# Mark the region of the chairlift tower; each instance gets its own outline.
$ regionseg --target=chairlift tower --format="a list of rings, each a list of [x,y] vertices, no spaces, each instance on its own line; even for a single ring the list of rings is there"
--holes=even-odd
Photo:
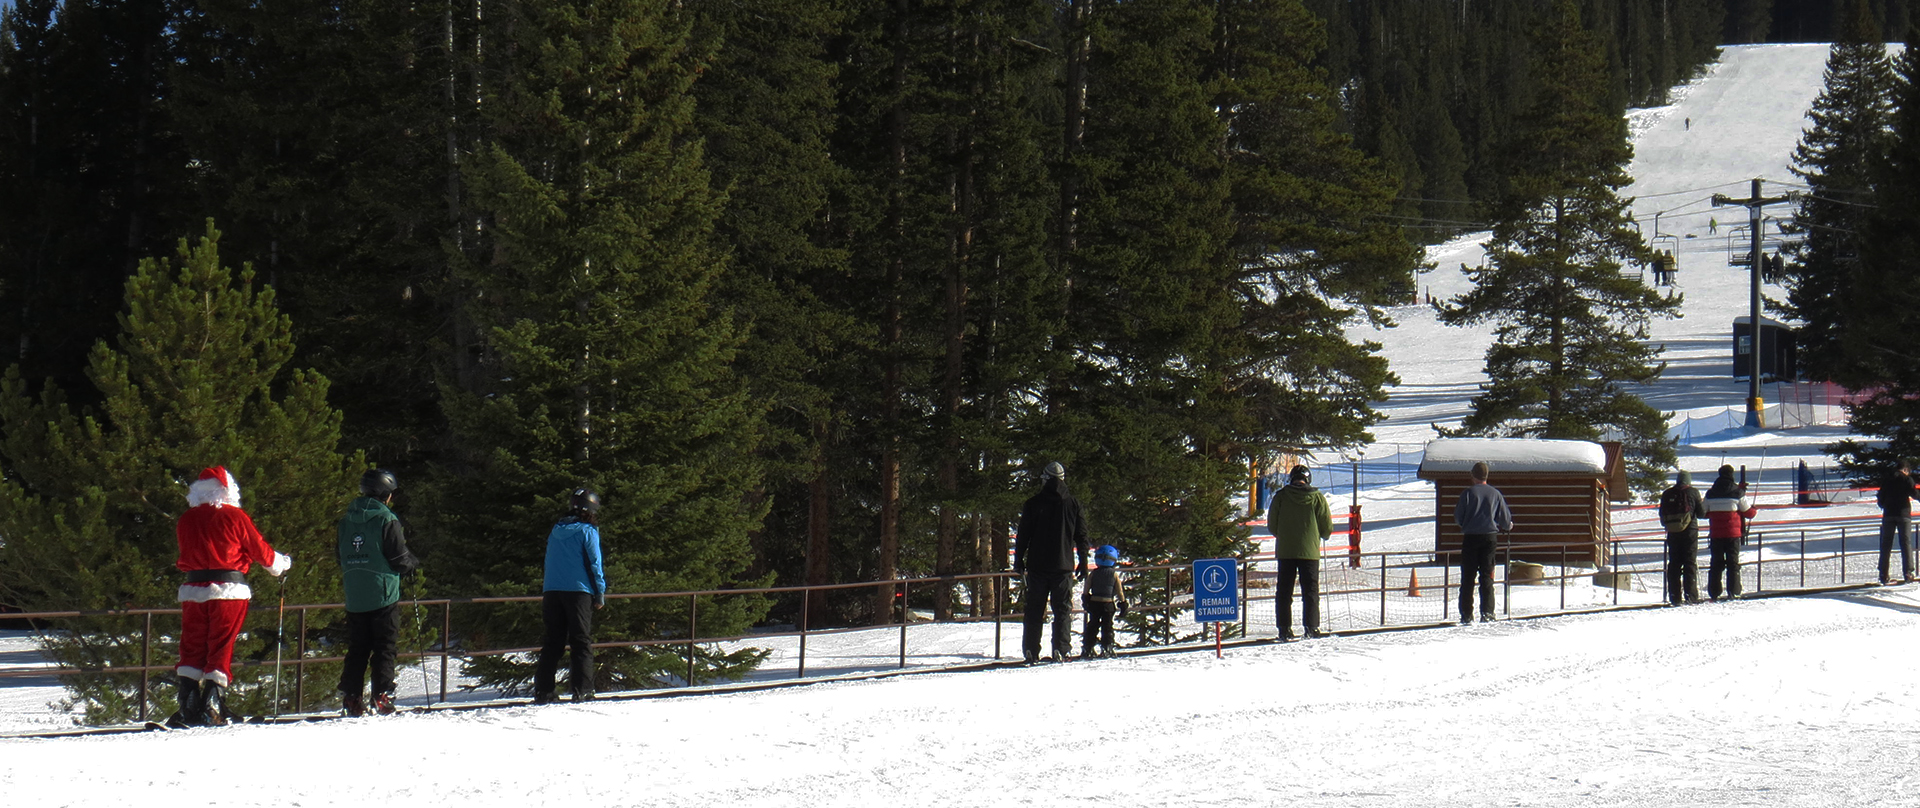
[[[1751,340],[1753,363],[1749,377],[1746,426],[1755,429],[1765,429],[1759,372],[1760,326],[1762,322],[1761,299],[1762,271],[1766,265],[1762,249],[1763,225],[1762,211],[1766,206],[1794,201],[1798,195],[1793,193],[1771,198],[1762,196],[1762,179],[1756,178],[1751,181],[1751,196],[1746,199],[1735,199],[1722,194],[1713,194],[1711,201],[1713,206],[1737,205],[1746,207],[1750,214],[1749,232],[1751,243],[1749,259],[1750,282],[1750,322],[1754,324]]]

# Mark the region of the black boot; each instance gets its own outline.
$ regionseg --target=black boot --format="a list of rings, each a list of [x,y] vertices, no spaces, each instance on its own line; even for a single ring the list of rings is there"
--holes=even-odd
[[[202,700],[205,726],[227,726],[228,720],[224,706],[224,695],[225,687],[210,680],[202,682]]]
[[[178,710],[166,720],[167,727],[182,728],[199,725],[204,721],[203,714],[204,705],[201,700],[200,682],[180,675],[177,679],[177,694]]]

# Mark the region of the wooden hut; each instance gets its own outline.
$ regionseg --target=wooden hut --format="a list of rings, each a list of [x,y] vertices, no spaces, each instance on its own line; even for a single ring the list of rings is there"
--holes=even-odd
[[[1462,534],[1454,519],[1454,507],[1462,490],[1471,484],[1470,469],[1477,461],[1489,463],[1489,483],[1502,492],[1513,514],[1514,529],[1502,540],[1513,558],[1542,564],[1596,567],[1607,563],[1610,532],[1608,501],[1624,501],[1630,498],[1619,444],[1556,440],[1463,438],[1434,440],[1428,444],[1417,477],[1435,482],[1435,547],[1438,560],[1451,560],[1461,547]]]

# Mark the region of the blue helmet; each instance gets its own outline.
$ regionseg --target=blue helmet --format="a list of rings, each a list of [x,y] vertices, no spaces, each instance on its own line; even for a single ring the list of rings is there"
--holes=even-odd
[[[1120,556],[1119,551],[1113,545],[1103,545],[1095,550],[1095,562],[1098,567],[1110,567],[1116,565]]]

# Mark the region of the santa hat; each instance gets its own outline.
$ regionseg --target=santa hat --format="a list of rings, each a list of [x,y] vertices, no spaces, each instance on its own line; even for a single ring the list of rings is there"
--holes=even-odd
[[[203,470],[196,481],[189,488],[187,499],[190,506],[210,505],[240,507],[241,503],[239,486],[234,478],[224,467],[214,466]]]

